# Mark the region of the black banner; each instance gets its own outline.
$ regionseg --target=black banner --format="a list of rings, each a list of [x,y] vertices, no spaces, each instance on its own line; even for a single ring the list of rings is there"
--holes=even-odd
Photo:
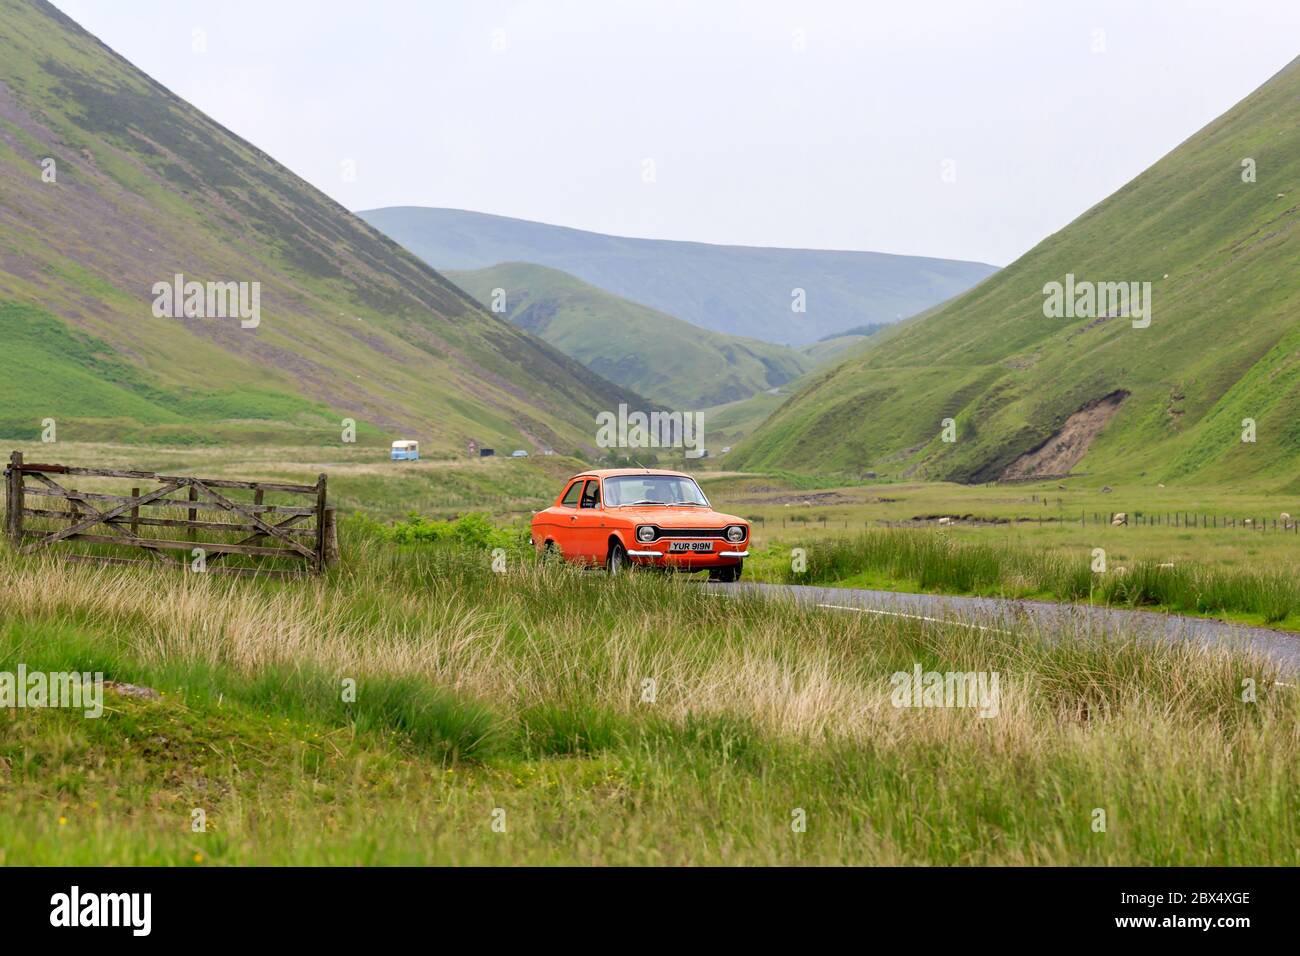
[[[535,937],[539,927],[614,944],[692,925],[692,940],[765,938],[781,932],[846,932],[862,940],[902,933],[919,933],[917,941],[960,930],[954,941],[1033,939],[1020,933],[1048,930],[1056,941],[1131,937],[1184,941],[1196,937],[1230,945],[1235,940],[1293,932],[1294,872],[1289,870],[1159,869],[812,869],[808,870],[268,869],[50,869],[0,869],[0,907],[8,940],[39,936],[179,943],[282,939],[331,945],[370,941],[392,930],[459,937],[466,931]]]

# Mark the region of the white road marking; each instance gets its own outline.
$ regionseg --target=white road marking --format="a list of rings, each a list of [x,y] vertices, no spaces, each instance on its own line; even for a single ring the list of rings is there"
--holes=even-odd
[[[1001,634],[1011,634],[1012,632],[1004,630],[966,622],[957,621],[901,612],[896,612],[877,609],[838,605],[826,603],[818,603],[814,606],[822,608],[845,610],[856,612],[899,617],[935,623],[976,629]],[[730,598],[740,596],[733,592],[712,592],[712,596]]]
[[[1011,632],[1004,630],[971,623],[937,618],[921,615],[867,608],[819,603],[815,605],[822,608],[847,610],[856,612],[892,616],[948,625],[972,628],[1002,634],[1010,634]]]

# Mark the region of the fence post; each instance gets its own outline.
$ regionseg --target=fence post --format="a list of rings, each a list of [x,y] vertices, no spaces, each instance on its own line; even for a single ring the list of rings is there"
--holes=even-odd
[[[24,505],[23,480],[23,456],[20,451],[12,451],[8,476],[6,510],[7,529],[12,544],[16,548],[21,545],[22,531],[22,510]]]
[[[197,499],[197,489],[191,484],[188,489],[188,500],[194,503]],[[188,521],[193,522],[197,520],[197,509],[191,506],[187,512]],[[196,529],[192,527],[188,529],[188,536],[191,541],[196,540]]]
[[[134,506],[131,511],[131,519],[130,524],[132,537],[139,537],[139,523],[140,511],[139,506]],[[131,490],[131,496],[134,498],[140,498],[140,489],[134,486]]]
[[[316,522],[316,568],[318,572],[324,572],[326,564],[326,514],[327,482],[326,475],[322,473],[318,476],[317,487]]]
[[[326,561],[326,566],[335,566],[339,560],[339,548],[337,534],[337,517],[336,508],[331,506],[326,509],[327,523],[327,529],[325,549]]]

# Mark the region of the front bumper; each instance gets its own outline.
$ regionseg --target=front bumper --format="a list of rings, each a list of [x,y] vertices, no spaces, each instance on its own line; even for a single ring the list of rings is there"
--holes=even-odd
[[[748,558],[749,554],[748,550],[741,551],[699,552],[672,552],[653,550],[628,550],[627,554],[634,558],[657,559],[670,559],[674,561],[684,561],[688,563],[707,563],[709,559],[718,558],[723,558],[731,560]]]

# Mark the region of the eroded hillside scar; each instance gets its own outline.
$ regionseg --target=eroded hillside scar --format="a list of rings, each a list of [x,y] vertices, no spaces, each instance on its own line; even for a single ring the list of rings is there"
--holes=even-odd
[[[1069,416],[1062,427],[1033,449],[1019,457],[1002,471],[998,480],[1060,477],[1068,474],[1083,457],[1092,443],[1114,416],[1130,393],[1126,390],[1120,389],[1085,404]]]

